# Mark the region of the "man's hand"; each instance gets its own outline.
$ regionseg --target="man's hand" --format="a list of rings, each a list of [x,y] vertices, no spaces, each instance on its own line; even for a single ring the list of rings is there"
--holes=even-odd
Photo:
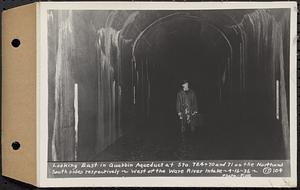
[[[184,119],[182,117],[182,113],[180,112],[178,113],[179,119]]]
[[[194,115],[195,115],[199,112],[196,111],[191,114]]]

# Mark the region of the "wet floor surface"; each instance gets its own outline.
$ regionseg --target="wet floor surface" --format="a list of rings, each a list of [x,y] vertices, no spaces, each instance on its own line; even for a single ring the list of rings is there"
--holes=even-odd
[[[279,132],[270,133],[268,130],[262,131],[253,130],[253,127],[243,126],[237,129],[223,128],[207,124],[205,125],[199,126],[195,132],[191,132],[181,133],[180,130],[170,130],[170,128],[164,130],[163,127],[151,129],[136,130],[133,132],[120,138],[113,144],[103,151],[97,154],[92,160],[103,161],[140,161],[163,160],[227,160],[242,159],[246,160],[275,159],[285,159],[283,144],[282,143]]]

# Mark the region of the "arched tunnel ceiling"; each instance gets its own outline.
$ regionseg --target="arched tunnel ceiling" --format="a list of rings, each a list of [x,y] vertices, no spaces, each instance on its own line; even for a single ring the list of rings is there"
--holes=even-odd
[[[134,14],[136,15],[134,24],[135,24],[137,30],[141,31],[142,30],[147,27],[150,23],[152,23],[156,20],[169,15],[180,14],[189,16],[193,16],[201,18],[217,25],[222,25],[231,26],[237,24],[242,20],[244,15],[250,13],[254,12],[256,10],[247,10],[241,11],[237,14],[230,14],[230,10],[222,13],[219,11],[175,11],[171,10],[173,11],[160,11],[153,14],[153,12],[149,11],[121,11],[116,13],[115,15],[116,19],[113,22],[113,27],[115,27],[115,29],[120,30],[123,26],[123,24],[127,18]]]
[[[177,12],[159,18],[151,23],[142,31],[137,36],[133,44],[132,55],[135,60],[137,69],[141,72],[145,66],[141,65],[146,63],[150,65],[149,67],[155,67],[152,72],[159,72],[163,76],[168,76],[165,82],[176,86],[174,83],[178,83],[183,78],[189,79],[194,81],[194,85],[201,86],[210,92],[216,89],[206,89],[209,87],[204,87],[203,81],[209,81],[212,83],[217,83],[219,73],[223,73],[227,63],[230,58],[232,53],[230,41],[223,30],[223,25],[218,25],[205,18],[187,13]],[[161,81],[153,86],[152,89],[160,89],[159,91],[164,92],[164,88]],[[215,84],[213,86],[217,87],[219,85]],[[133,24],[127,27],[133,27]]]
[[[134,48],[139,49],[134,52],[135,53],[142,49],[145,52],[151,53],[152,50],[164,52],[169,50],[167,49],[176,49],[174,53],[189,49],[190,53],[195,53],[200,48],[193,48],[196,44],[199,46],[204,46],[209,49],[210,48],[215,48],[219,45],[223,45],[228,46],[230,45],[227,38],[222,31],[221,31],[215,26],[205,21],[201,20],[197,20],[194,18],[177,15],[179,16],[167,18],[162,22],[152,26],[146,31],[143,34],[139,39],[136,39],[136,43]]]

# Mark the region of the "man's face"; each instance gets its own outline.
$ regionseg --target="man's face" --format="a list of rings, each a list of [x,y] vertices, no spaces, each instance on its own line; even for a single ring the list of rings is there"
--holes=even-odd
[[[186,81],[186,83],[182,84],[183,90],[185,91],[189,90],[189,85]]]

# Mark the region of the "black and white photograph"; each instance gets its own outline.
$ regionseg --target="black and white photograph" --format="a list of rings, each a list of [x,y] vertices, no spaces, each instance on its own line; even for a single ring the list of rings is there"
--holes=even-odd
[[[51,174],[52,169],[59,168],[65,163],[72,167],[72,163],[79,163],[91,168],[107,163],[115,167],[136,167],[136,163],[158,168],[159,164],[170,163],[178,166],[220,165],[241,164],[246,167],[245,161],[253,161],[257,170],[260,161],[268,167],[284,166],[276,172],[263,168],[262,172],[254,170],[244,173],[245,177],[263,177],[273,177],[290,177],[291,135],[290,105],[291,81],[290,75],[291,49],[291,8],[248,8],[207,9],[115,9],[98,10],[94,9],[47,9],[47,15],[48,125],[48,178],[69,177],[69,173],[63,171]],[[213,176],[224,176],[243,177],[241,173],[223,172],[219,174],[218,169],[207,172],[194,167],[195,173],[179,170],[173,173],[155,171],[155,173],[140,171],[141,176]],[[140,176],[132,172],[121,174],[107,171],[108,176]],[[75,177],[85,177],[85,173]]]

